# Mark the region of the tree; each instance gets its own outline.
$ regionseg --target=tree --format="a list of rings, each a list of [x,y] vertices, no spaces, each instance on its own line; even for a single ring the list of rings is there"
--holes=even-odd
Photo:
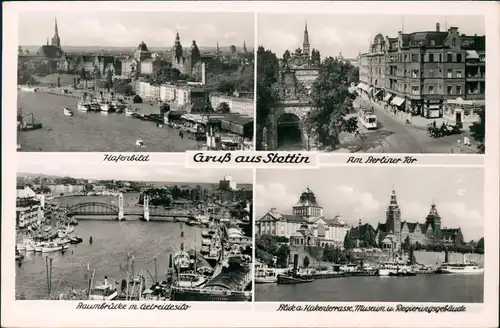
[[[484,252],[484,237],[483,237],[479,239],[477,243],[475,251],[480,254],[483,254]]]
[[[323,69],[313,85],[312,90],[312,103],[311,118],[321,146],[326,147],[332,146],[334,149],[340,144],[339,135],[342,132],[355,133],[358,129],[356,117],[345,118],[346,112],[348,106],[353,105],[349,100],[352,96],[348,90],[349,84],[349,72],[354,68],[349,63],[345,63],[329,57],[323,64]]]
[[[163,67],[161,69],[155,70],[149,79],[152,84],[159,85],[170,82],[174,82],[180,80],[181,78],[181,73],[177,68]]]
[[[308,256],[305,256],[303,260],[303,266],[304,268],[308,268],[310,264],[310,260]]]
[[[351,231],[350,229],[346,234],[344,240],[344,247],[347,251],[347,249],[351,249],[355,247],[355,244],[353,240],[352,241],[351,232],[352,228]]]
[[[113,78],[111,70],[109,70],[107,71],[106,80],[106,85],[108,93],[110,92],[110,88],[113,86]]]
[[[408,235],[404,240],[402,247],[405,250],[409,250],[411,246],[411,243],[410,238]]]
[[[261,149],[262,147],[263,128],[267,126],[271,107],[275,100],[274,94],[272,88],[273,84],[277,82],[278,72],[278,60],[275,54],[271,50],[266,50],[260,45],[257,52],[257,99],[256,106],[257,136],[257,147]]]
[[[279,267],[284,267],[288,265],[288,259],[290,255],[290,249],[289,245],[285,244],[282,244],[278,249],[275,256],[277,257],[276,265]]]
[[[222,102],[217,106],[216,111],[216,112],[221,113],[228,113],[230,112],[230,108],[227,102]]]
[[[321,58],[320,51],[316,49],[312,49],[311,56],[311,64],[314,66],[320,66],[321,64]]]
[[[485,151],[485,142],[484,144],[485,138],[485,112],[484,107],[482,110],[478,112],[479,118],[480,118],[478,122],[473,122],[469,128],[472,136],[475,140],[479,142],[478,148],[483,154]]]

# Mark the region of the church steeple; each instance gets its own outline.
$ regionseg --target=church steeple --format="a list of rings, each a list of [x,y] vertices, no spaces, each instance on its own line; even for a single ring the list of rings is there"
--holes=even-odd
[[[310,55],[310,46],[308,33],[307,20],[305,23],[304,35],[303,42],[303,52],[308,58]]]
[[[174,55],[175,59],[179,59],[183,57],[183,49],[180,40],[180,36],[178,31],[177,30],[176,37],[174,47]]]
[[[244,54],[248,54],[247,53],[246,40],[245,42],[244,40],[243,48]]]
[[[55,18],[54,35],[52,39],[51,45],[60,48],[61,44],[60,39],[58,32],[57,18]]]

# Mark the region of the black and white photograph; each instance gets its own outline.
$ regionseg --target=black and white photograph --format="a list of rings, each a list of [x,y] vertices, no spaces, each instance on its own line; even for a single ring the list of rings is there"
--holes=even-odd
[[[254,100],[254,13],[232,13],[115,11],[111,12],[96,11],[83,14],[78,11],[28,11],[19,13],[17,116],[17,150],[32,152],[108,152],[180,152],[188,150],[253,150]]]
[[[483,154],[485,150],[485,16],[390,15],[280,14],[259,13],[258,18],[257,84],[257,150],[315,150],[324,152],[413,153],[440,153]]]
[[[257,170],[255,193],[255,250],[255,301],[306,302],[434,302],[459,303],[482,303],[484,290],[484,170],[480,168],[441,168],[437,167],[415,168],[373,168],[332,167],[313,170]]]
[[[74,166],[41,162],[35,163],[21,163],[17,177],[15,273],[15,290],[16,300],[193,301],[249,302],[252,297],[252,215],[253,175],[251,170],[196,170],[177,167],[152,167],[147,170],[127,165],[119,170],[115,167],[100,165]]]

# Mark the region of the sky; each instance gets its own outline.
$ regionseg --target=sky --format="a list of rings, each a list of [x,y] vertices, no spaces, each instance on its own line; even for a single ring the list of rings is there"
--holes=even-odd
[[[142,40],[150,47],[173,47],[176,31],[179,30],[182,46],[190,46],[193,40],[197,41],[198,46],[216,46],[217,40],[221,47],[233,45],[242,48],[244,40],[249,48],[254,46],[254,13],[199,13],[191,12],[187,13],[163,12],[93,12],[83,13],[79,11],[49,12],[20,12],[19,17],[19,44],[27,46],[42,45],[46,44],[47,38],[51,39],[54,34],[54,21],[57,17],[59,34],[63,50],[65,45],[72,46],[127,46],[136,47]]]
[[[260,218],[274,206],[282,214],[292,214],[292,208],[297,202],[302,192],[308,187],[314,192],[319,203],[324,208],[323,215],[330,219],[339,214],[349,225],[356,225],[361,217],[363,223],[369,223],[376,228],[378,222],[385,222],[385,212],[389,204],[392,188],[395,189],[403,221],[424,223],[433,200],[442,219],[442,227],[454,228],[461,227],[465,240],[476,240],[484,236],[484,171],[479,168],[423,168],[384,168],[337,167],[308,170],[257,170],[256,183],[254,190],[255,200],[256,218]]]
[[[439,21],[441,31],[447,30],[445,25],[458,27],[460,34],[485,35],[485,21],[483,16],[467,16],[389,15],[340,15],[308,14],[258,14],[258,44],[272,50],[280,58],[286,50],[295,51],[298,47],[302,48],[304,27],[306,20],[308,26],[310,47],[318,49],[323,57],[328,56],[337,56],[340,51],[345,58],[355,58],[359,52],[363,53],[368,51],[370,41],[379,33],[385,36],[395,37],[404,25],[403,32],[408,33],[423,31],[434,31]]]
[[[117,164],[71,165],[64,163],[50,162],[41,158],[36,163],[32,163],[23,161],[19,161],[18,166],[18,172],[23,173],[40,174],[61,176],[67,176],[75,178],[110,180],[145,181],[176,182],[218,183],[225,175],[232,175],[232,180],[238,183],[253,183],[253,173],[251,169],[212,169],[208,170],[198,169],[190,169],[178,166],[144,165],[123,165]]]

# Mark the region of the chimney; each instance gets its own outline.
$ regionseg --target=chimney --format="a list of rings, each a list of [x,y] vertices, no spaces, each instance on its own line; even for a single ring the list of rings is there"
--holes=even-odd
[[[436,23],[436,32],[440,32],[440,23]]]

